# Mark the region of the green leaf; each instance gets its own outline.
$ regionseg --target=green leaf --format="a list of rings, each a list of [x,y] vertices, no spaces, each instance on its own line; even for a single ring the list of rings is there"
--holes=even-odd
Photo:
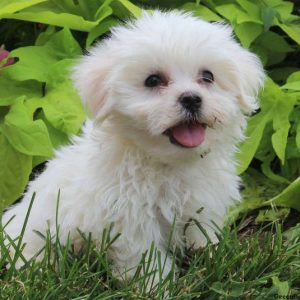
[[[284,61],[286,57],[286,53],[278,52],[273,51],[269,50],[268,59],[267,67],[279,64],[279,63]]]
[[[21,10],[23,9],[34,5],[40,3],[47,1],[47,0],[5,0],[1,0],[0,5],[1,5],[0,12],[0,19],[6,14],[10,14]]]
[[[286,95],[286,100],[278,102],[278,106],[273,110],[273,127],[275,131],[271,138],[273,147],[277,155],[280,159],[282,164],[286,163],[285,162],[285,152],[287,141],[290,126],[289,117],[290,114],[293,109],[294,105],[294,101]]]
[[[15,201],[22,193],[25,187],[29,177],[31,170],[32,165],[32,161],[31,157],[18,152],[12,147],[6,138],[0,133],[0,213],[7,206]]]
[[[261,61],[264,66],[267,64],[268,60],[268,52],[265,48],[261,47],[258,45],[254,43],[253,45],[252,43],[251,50],[254,52],[258,55]]]
[[[18,81],[29,80],[33,79],[42,82],[46,82],[48,79],[48,67],[54,64],[57,60],[53,52],[51,49],[43,46],[27,46],[29,47],[24,47],[13,50],[10,54],[11,57],[18,57],[19,61],[5,70],[4,72],[11,78]]]
[[[198,5],[195,3],[186,3],[180,8],[183,10],[192,11],[194,15],[199,17],[204,20],[211,21],[221,21],[222,19],[216,14],[208,8],[207,7],[202,5]]]
[[[270,157],[269,158],[265,158],[262,163],[261,167],[263,174],[264,174],[269,178],[275,182],[287,184],[290,184],[290,181],[282,176],[275,174],[271,168],[271,163],[274,159],[275,155],[270,155]]]
[[[296,91],[300,91],[300,79],[299,81],[295,81],[286,83],[285,85],[281,86],[281,89],[284,89]]]
[[[292,74],[294,72],[298,70],[296,67],[280,67],[272,69],[269,73],[271,78],[276,82],[285,82],[288,76]]]
[[[299,177],[294,181],[285,189],[278,195],[275,197],[265,202],[264,201],[264,205],[274,205],[288,207],[293,208],[299,211],[300,211],[300,200],[299,202],[300,196],[300,177]]]
[[[285,53],[294,51],[294,49],[287,43],[283,37],[276,33],[271,31],[269,31],[264,33],[255,41],[261,46],[273,52]]]
[[[57,62],[48,68],[49,69],[48,74],[48,81],[46,87],[46,92],[49,88],[51,89],[58,85],[60,85],[65,81],[70,79],[71,78],[71,74],[72,68],[77,61],[77,59],[64,59]]]
[[[44,46],[51,38],[57,32],[55,26],[47,26],[46,30],[40,33],[35,42],[35,45],[38,46]]]
[[[20,97],[19,101],[18,101],[13,105],[10,108],[9,112],[6,116],[5,118],[5,122],[12,124],[22,124],[30,122],[33,120],[33,116],[30,113],[26,108],[24,104],[24,100],[23,97]]]
[[[296,238],[298,241],[300,234],[300,223],[298,223],[298,224],[286,230],[283,234],[283,235],[287,241],[287,242],[292,241],[294,241]]]
[[[246,170],[257,150],[263,135],[266,124],[273,119],[273,125],[275,132],[272,137],[272,144],[276,153],[284,164],[285,157],[285,151],[288,132],[290,127],[289,116],[290,113],[293,108],[294,102],[289,96],[282,92],[276,84],[269,79],[265,83],[265,88],[261,96],[262,100],[261,105],[262,111],[260,112],[249,120],[246,136],[246,141],[241,145],[240,152],[237,156],[239,162],[238,173],[241,173]]]
[[[275,9],[278,16],[278,19],[283,23],[288,23],[299,20],[299,17],[292,15],[293,7],[293,3],[292,3],[288,1],[281,1],[272,6]]]
[[[263,31],[263,27],[259,24],[247,22],[244,23],[236,25],[234,29],[235,32],[241,43],[244,47],[249,48],[252,43]]]
[[[262,18],[264,25],[264,31],[268,31],[273,24],[274,17],[277,15],[277,11],[270,7],[263,7],[262,10]]]
[[[86,116],[80,99],[76,93],[70,81],[67,81],[49,91],[46,95],[43,100],[43,109],[46,117],[53,127],[64,132],[68,134],[77,134]]]
[[[292,72],[294,73],[290,74],[287,80],[287,82],[291,83],[290,82],[300,81],[300,71],[295,71],[297,72]]]
[[[227,222],[230,223],[237,219],[238,216],[265,206],[269,206],[271,204],[265,204],[266,201],[272,198],[287,185],[275,182],[266,177],[258,171],[250,167],[247,172],[243,173],[242,177],[244,188],[242,191],[242,197],[243,201],[239,202],[236,206],[231,207],[227,216]]]
[[[5,14],[1,17],[6,18],[20,20],[48,24],[56,26],[65,27],[76,30],[89,32],[93,28],[98,24],[98,21],[90,21],[86,20],[81,16],[79,16],[67,13],[57,13],[40,8],[38,10],[37,6],[33,11],[33,9],[27,12],[23,11],[15,14]]]
[[[137,17],[141,16],[142,12],[141,8],[139,8],[139,7],[135,5],[131,2],[127,0],[116,0],[120,3],[134,16],[137,18]]]
[[[35,81],[31,81],[21,82],[15,81],[6,76],[1,76],[2,74],[0,73],[0,106],[2,106],[11,105],[17,101],[22,100],[23,100],[27,97],[37,97],[42,95],[42,85],[39,83]]]
[[[95,39],[101,36],[107,32],[108,31],[114,26],[118,25],[119,23],[120,22],[115,19],[111,18],[109,18],[105,20],[92,29],[89,33],[86,42],[86,48],[88,48],[91,46]]]
[[[279,27],[289,35],[289,37],[295,41],[300,45],[300,26],[295,24],[278,24]]]
[[[29,155],[37,155],[42,156],[51,157],[53,153],[52,150],[52,145],[48,133],[47,129],[45,125],[41,120],[33,121],[29,115],[26,111],[26,106],[21,102],[16,103],[18,104],[12,106],[8,114],[6,115],[4,123],[2,128],[2,132],[6,137],[14,148],[20,152]]]
[[[58,59],[62,59],[66,58],[70,59],[82,54],[82,51],[80,46],[77,41],[76,41],[68,28],[63,28],[63,29],[56,33],[57,34],[52,35],[48,42],[44,45],[50,48]]]
[[[51,157],[53,153],[52,151],[52,147],[46,126],[41,120],[38,120],[33,122],[19,126],[12,124],[4,124],[2,131],[13,147],[20,152],[29,155],[36,155],[40,156]]]
[[[299,151],[300,151],[300,121],[297,126],[296,133],[296,144]]]
[[[47,82],[51,81],[51,77],[49,73],[54,65],[59,61],[66,58],[69,59],[79,56],[82,52],[80,46],[74,38],[69,30],[65,28],[52,35],[46,43],[42,46],[32,46],[24,47],[13,50],[10,54],[11,57],[18,57],[19,61],[3,71],[6,75],[15,80],[21,81],[26,80],[31,80],[33,79],[42,82]],[[66,71],[63,68],[59,73]]]
[[[237,154],[237,158],[238,164],[237,171],[239,175],[246,170],[255,154],[261,140],[265,127],[272,117],[272,112],[270,111],[266,113],[261,112],[253,117],[249,120],[246,135],[246,139],[240,147],[240,151]]]
[[[295,159],[299,159],[300,157],[300,149],[298,149],[298,147],[296,143],[296,136],[293,135],[296,133],[297,135],[297,133],[292,131],[291,129],[289,134],[293,136],[289,136],[286,151],[286,158],[287,160],[295,158]],[[300,123],[296,124],[295,123],[296,130]],[[299,165],[299,171],[300,169],[300,163]]]
[[[70,141],[68,135],[63,132],[59,130],[58,130],[51,125],[46,118],[43,111],[42,110],[37,113],[37,117],[46,125],[49,136],[54,149],[56,149],[64,145],[67,145]],[[33,167],[34,167],[42,163],[48,159],[49,159],[49,157],[41,156],[33,156]]]
[[[43,114],[43,110],[39,115],[39,118],[43,121],[47,128],[48,133],[52,144],[55,149],[64,145],[68,144],[70,140],[68,135],[65,133],[53,127],[46,118],[44,112]]]
[[[229,296],[236,298],[239,298],[243,295],[245,286],[243,283],[240,283],[232,282],[232,286],[231,290],[229,294]]]
[[[280,88],[283,89],[284,89],[296,91],[300,91],[300,71],[296,71],[296,72],[291,73],[287,79],[287,83]]]
[[[228,296],[226,292],[223,289],[222,283],[220,282],[214,282],[209,289],[219,294],[224,296]]]
[[[239,163],[238,172],[241,173],[247,168],[256,152],[261,141],[266,124],[273,119],[273,127],[275,132],[272,136],[272,144],[275,151],[283,165],[285,161],[285,152],[290,125],[289,116],[297,99],[291,95],[282,92],[280,89],[272,80],[268,79],[265,84],[265,88],[261,96],[262,97],[261,106],[261,112],[260,112],[249,120],[248,127],[246,135],[247,139],[241,146],[241,151],[237,156]]]
[[[259,214],[257,216],[255,220],[256,223],[269,222],[273,222],[277,220],[283,220],[289,216],[290,210],[289,208],[281,208],[277,209],[275,208],[271,208],[269,209],[263,209],[259,210]]]
[[[258,20],[260,20],[261,15],[260,6],[259,6],[255,4],[250,1],[246,0],[236,0],[237,3],[250,15]]]
[[[275,277],[272,277],[273,286],[277,289],[279,297],[280,296],[288,296],[290,290],[288,281],[280,281],[278,277],[277,276],[273,276]]]
[[[109,1],[105,1],[97,10],[95,14],[95,18],[98,22],[98,25],[95,26],[97,26],[105,19],[110,16],[112,15],[113,11],[111,7],[108,5],[114,0],[107,0]]]
[[[259,24],[263,25],[262,21],[256,16],[252,16],[248,13],[244,11],[239,7],[235,4],[223,4],[225,5],[216,6],[216,11],[227,19],[233,24],[240,24],[246,22],[250,22]]]
[[[274,159],[276,155],[272,148],[270,141],[270,138],[273,133],[273,126],[272,122],[269,122],[265,128],[264,131],[263,136],[266,137],[270,137],[268,138],[262,138],[262,139],[258,148],[254,157],[263,162],[266,160],[274,160]]]
[[[274,82],[268,77],[265,82],[265,85],[263,90],[260,96],[261,100],[261,109],[264,111],[268,111],[273,108],[277,105],[277,102],[286,101],[286,93],[283,92],[278,85]]]

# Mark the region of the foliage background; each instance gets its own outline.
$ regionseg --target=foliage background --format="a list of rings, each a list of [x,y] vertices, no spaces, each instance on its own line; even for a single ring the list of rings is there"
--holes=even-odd
[[[125,18],[138,17],[141,13],[141,8],[149,10],[156,8],[187,10],[208,21],[224,21],[231,24],[237,39],[244,46],[259,55],[267,71],[267,78],[265,87],[260,96],[261,109],[250,118],[247,133],[248,139],[240,146],[238,172],[243,176],[245,184],[244,196],[247,200],[233,210],[229,217],[234,218],[241,212],[276,204],[285,208],[271,211],[262,208],[257,217],[257,222],[287,216],[291,208],[300,210],[300,31],[299,2],[276,0],[229,0],[177,1],[79,0],[0,0],[0,46],[10,52],[9,57],[3,54],[0,63],[0,211],[20,197],[28,181],[33,169],[51,157],[55,148],[68,143],[71,135],[79,133],[85,114],[79,98],[73,88],[69,77],[71,68],[77,58],[97,40],[106,36],[110,27],[122,22]]]

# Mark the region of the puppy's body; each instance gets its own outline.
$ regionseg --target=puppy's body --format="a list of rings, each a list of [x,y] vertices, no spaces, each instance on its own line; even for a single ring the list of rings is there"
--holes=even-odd
[[[148,250],[153,240],[162,252],[166,248],[172,225],[176,214],[175,230],[173,234],[173,243],[180,247],[184,245],[183,227],[190,218],[200,219],[203,226],[214,239],[212,220],[221,226],[228,206],[232,204],[232,199],[239,199],[238,179],[234,172],[233,164],[229,164],[227,159],[215,159],[213,153],[196,161],[180,161],[172,166],[155,160],[117,134],[112,136],[111,128],[94,128],[89,121],[84,130],[83,136],[75,138],[72,146],[66,147],[57,152],[56,158],[48,163],[46,171],[31,183],[23,200],[5,214],[4,222],[12,216],[17,215],[6,230],[13,238],[20,233],[32,194],[36,191],[36,198],[34,202],[23,241],[27,243],[23,255],[29,259],[43,247],[44,241],[30,229],[34,229],[44,233],[49,227],[52,237],[56,234],[56,202],[58,191],[60,189],[60,200],[58,214],[59,230],[61,242],[66,242],[69,234],[75,244],[80,238],[77,228],[86,233],[91,232],[94,239],[100,243],[103,230],[113,223],[112,236],[121,232],[121,236],[112,245],[111,252],[118,267],[135,267],[144,251]],[[198,229],[191,226],[186,232],[188,246],[203,246],[207,241]],[[196,212],[203,206],[204,210],[200,214]]]
[[[234,154],[236,145],[243,137],[243,131],[246,121],[242,111],[251,112],[255,106],[255,96],[263,77],[261,66],[254,56],[237,45],[228,29],[219,24],[213,25],[184,14],[155,12],[153,16],[146,15],[140,20],[126,28],[117,28],[110,39],[94,49],[88,57],[84,58],[76,69],[75,82],[83,100],[94,113],[94,119],[86,123],[81,137],[74,138],[73,144],[59,150],[54,159],[49,162],[45,172],[30,184],[22,202],[11,208],[4,216],[4,224],[14,215],[16,216],[6,228],[6,232],[14,239],[20,232],[32,194],[36,191],[36,196],[23,240],[26,244],[23,255],[30,259],[45,243],[33,230],[44,233],[48,228],[53,236],[56,232],[56,198],[60,189],[60,201],[58,214],[60,241],[65,243],[69,234],[74,243],[80,242],[80,236],[77,229],[85,233],[91,232],[95,241],[100,243],[103,230],[113,224],[112,235],[121,233],[120,237],[111,245],[110,255],[118,272],[135,267],[153,241],[164,255],[174,218],[175,222],[172,244],[181,248],[185,246],[184,226],[191,219],[197,219],[207,231],[210,237],[215,240],[214,229],[211,221],[222,227],[227,208],[239,199],[238,178],[235,174]],[[189,246],[202,247],[207,241],[196,226],[189,226],[186,231],[186,241]],[[191,103],[183,108],[182,97],[187,92],[199,95],[202,104],[191,107]],[[161,85],[149,88],[147,79],[152,73],[161,75]],[[199,77],[199,69],[203,77],[207,68],[215,75],[210,83]],[[168,259],[165,272],[169,271],[171,263]],[[189,95],[184,101],[195,101]],[[222,44],[222,49],[215,49]]]

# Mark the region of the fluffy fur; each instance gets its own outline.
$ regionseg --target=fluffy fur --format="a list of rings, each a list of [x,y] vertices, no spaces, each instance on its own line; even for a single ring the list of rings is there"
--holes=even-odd
[[[257,108],[256,95],[263,82],[263,72],[261,64],[255,55],[242,48],[234,39],[230,27],[219,23],[209,23],[185,13],[156,11],[151,15],[145,13],[140,19],[113,29],[110,37],[92,48],[89,54],[83,57],[74,72],[75,86],[92,117],[84,124],[82,136],[74,138],[72,144],[58,150],[41,175],[30,183],[22,201],[9,209],[2,218],[4,224],[15,215],[5,231],[14,239],[19,235],[32,194],[36,191],[36,196],[23,240],[26,245],[22,255],[29,259],[43,247],[44,241],[33,230],[43,233],[48,229],[55,236],[56,203],[57,195],[60,189],[60,202],[58,214],[60,240],[64,244],[69,234],[74,243],[80,243],[79,229],[85,233],[91,232],[95,241],[99,244],[103,230],[113,223],[112,235],[122,233],[111,247],[109,254],[115,269],[120,272],[137,266],[143,252],[154,242],[162,254],[166,254],[166,245],[174,218],[176,218],[172,244],[183,249],[185,245],[197,247],[205,245],[206,239],[196,226],[189,226],[184,237],[183,228],[190,218],[197,219],[207,231],[211,239],[215,240],[214,230],[211,221],[222,227],[227,208],[239,199],[239,179],[235,172],[234,154],[236,150],[236,144],[242,140],[247,114]],[[185,148],[174,145],[164,132],[179,123],[185,121],[187,117],[178,100],[181,94],[192,91],[202,97],[201,112],[197,116],[198,121],[207,124],[204,141],[197,147]],[[169,83],[158,89],[145,87],[145,78],[154,73],[164,74]],[[203,70],[208,70],[214,74],[214,82],[207,84],[199,76]],[[171,263],[168,259],[165,272],[169,271]],[[201,213],[196,213],[200,208],[204,208]]]

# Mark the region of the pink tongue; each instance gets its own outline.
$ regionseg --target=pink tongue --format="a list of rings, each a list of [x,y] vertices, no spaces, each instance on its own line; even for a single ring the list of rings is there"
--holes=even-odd
[[[188,124],[190,125],[183,124],[176,126],[171,129],[173,137],[174,137],[177,142],[183,146],[188,147],[195,147],[199,145],[204,141],[205,135],[205,126],[202,125],[198,123],[194,123],[196,124]]]

